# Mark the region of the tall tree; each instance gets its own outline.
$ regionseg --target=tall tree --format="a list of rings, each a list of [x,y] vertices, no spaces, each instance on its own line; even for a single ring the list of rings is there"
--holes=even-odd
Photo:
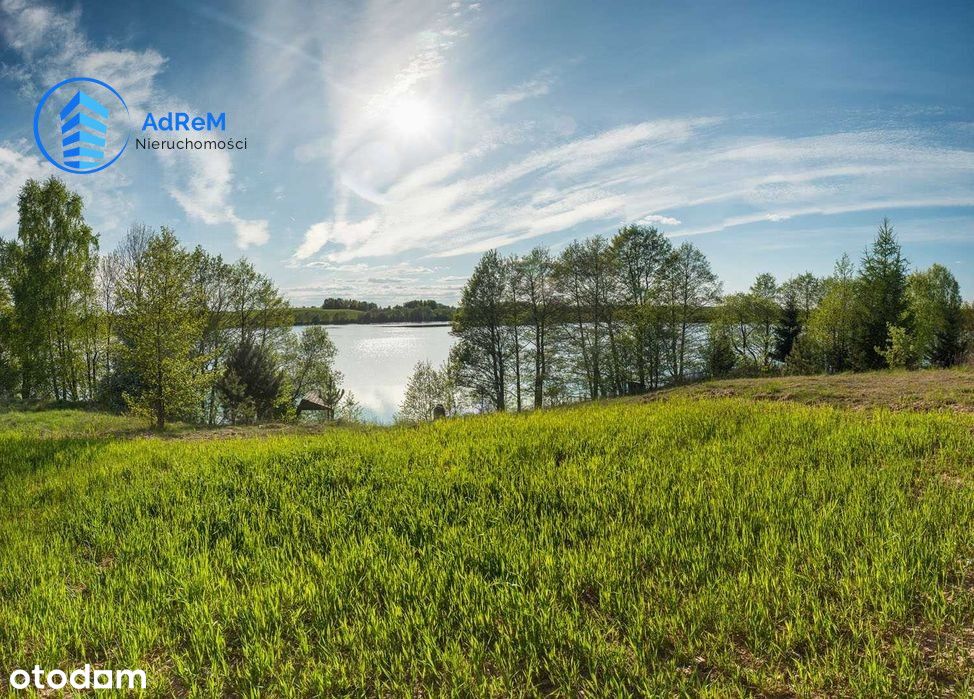
[[[8,277],[11,271],[10,264],[10,245],[0,239],[0,400],[7,400],[13,397],[18,381],[19,374],[14,351],[14,310],[10,293]]]
[[[689,243],[684,243],[671,253],[667,262],[666,279],[663,285],[662,301],[665,307],[670,330],[668,354],[670,375],[673,379],[682,380],[686,374],[700,338],[695,326],[702,310],[716,304],[720,297],[721,286],[706,257],[698,248]]]
[[[620,299],[625,319],[630,329],[635,381],[639,390],[658,385],[660,378],[660,362],[662,346],[664,341],[658,303],[665,277],[666,263],[672,252],[672,245],[655,227],[628,225],[620,229],[612,240],[612,247],[616,258],[620,280]]]
[[[778,323],[774,326],[774,344],[773,357],[776,361],[785,362],[791,353],[802,330],[802,318],[800,309],[794,294],[786,292]]]
[[[521,268],[516,257],[510,257],[504,261],[507,268],[506,292],[505,297],[507,308],[506,325],[509,329],[514,371],[514,394],[516,411],[520,413],[523,407],[522,394],[522,325],[525,320],[524,307],[521,295],[521,290],[523,282],[521,278]]]
[[[296,401],[310,391],[317,391],[322,395],[329,386],[340,386],[343,379],[342,373],[335,369],[334,362],[337,355],[337,349],[326,328],[318,326],[305,327],[298,337],[290,334],[284,350],[286,376],[290,386],[292,402]]]
[[[875,369],[885,365],[885,360],[881,350],[886,347],[889,339],[889,328],[905,323],[904,313],[907,309],[905,292],[908,266],[889,220],[885,218],[871,247],[866,251],[862,260],[857,289],[862,315],[857,326],[854,361],[859,369]]]
[[[836,263],[833,275],[825,281],[825,293],[817,308],[812,313],[808,322],[807,343],[798,342],[803,354],[803,361],[811,368],[833,373],[849,370],[852,366],[856,327],[861,314],[854,267],[848,255],[843,255]]]
[[[566,328],[567,340],[571,353],[580,359],[580,373],[585,392],[592,399],[620,393],[621,382],[618,357],[617,329],[612,306],[615,302],[614,290],[616,281],[614,256],[605,239],[600,235],[581,241],[576,241],[566,247],[558,261],[556,273],[561,293],[571,310],[572,321]]]
[[[29,179],[21,190],[18,203],[19,222],[17,239],[8,251],[11,268],[10,287],[14,308],[13,326],[21,375],[21,395],[26,399],[50,394],[57,400],[79,399],[83,359],[80,341],[82,310],[85,299],[90,298],[97,252],[97,237],[84,220],[82,198],[52,176],[42,183]]]
[[[912,341],[919,359],[933,365],[943,367],[950,366],[958,361],[963,351],[962,324],[962,301],[957,280],[947,268],[939,264],[934,264],[929,269],[912,273],[907,280],[906,293],[909,315],[913,321]]]
[[[204,320],[199,313],[200,303],[193,281],[193,255],[183,250],[171,229],[163,228],[160,233],[150,235],[136,265],[127,267],[118,289],[121,332],[126,339],[125,352],[127,360],[139,378],[140,394],[125,397],[132,408],[150,416],[158,429],[162,429],[168,420],[192,413],[198,402],[203,387],[199,370],[201,359],[195,352],[200,340]]]
[[[460,368],[459,379],[464,386],[483,398],[482,407],[488,406],[497,411],[505,411],[510,351],[503,298],[507,289],[508,267],[495,250],[490,250],[482,256],[462,292],[460,304],[453,323],[453,333],[457,338],[454,356]]]
[[[529,324],[531,331],[531,354],[533,358],[533,402],[536,409],[542,407],[544,399],[544,388],[549,368],[549,349],[550,335],[555,319],[557,304],[554,280],[554,265],[547,248],[537,247],[518,261],[521,296],[527,306]]]

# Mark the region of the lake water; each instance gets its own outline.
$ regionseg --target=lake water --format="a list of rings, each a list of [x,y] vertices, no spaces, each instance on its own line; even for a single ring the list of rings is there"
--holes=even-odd
[[[352,392],[364,410],[366,419],[390,423],[403,397],[406,385],[417,362],[429,361],[436,367],[447,359],[455,339],[449,334],[450,327],[445,325],[372,324],[368,325],[324,325],[337,348],[336,368],[344,374],[344,388]]]

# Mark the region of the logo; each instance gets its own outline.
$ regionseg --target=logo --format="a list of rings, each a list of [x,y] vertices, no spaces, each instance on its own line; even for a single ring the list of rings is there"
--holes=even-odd
[[[121,156],[128,144],[129,136],[125,127],[128,123],[128,107],[119,93],[105,82],[88,77],[74,77],[63,81],[50,88],[42,97],[35,112],[33,125],[36,144],[47,160],[63,171],[79,174],[90,174],[107,168]],[[55,158],[51,151],[60,155],[60,159]]]

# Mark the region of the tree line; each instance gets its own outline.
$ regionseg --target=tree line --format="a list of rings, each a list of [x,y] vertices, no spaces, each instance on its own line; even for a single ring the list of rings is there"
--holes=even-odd
[[[413,323],[448,323],[452,321],[456,309],[433,300],[412,300],[404,303],[386,307],[379,307],[376,303],[338,298],[326,299],[320,308],[310,307],[297,307],[293,309],[295,325],[338,324]]]
[[[185,250],[171,230],[135,225],[114,251],[100,253],[98,237],[84,221],[82,199],[54,177],[42,182],[27,180],[19,195],[17,237],[0,243],[0,399],[93,404],[142,414],[158,428],[175,419],[207,424],[275,418],[292,414],[294,401],[309,390],[337,402],[342,377],[333,367],[336,349],[324,328],[306,328],[300,336],[292,332],[293,310],[274,283],[244,259],[231,263],[200,248]],[[342,407],[350,415],[357,411],[353,396],[347,394]]]
[[[449,360],[441,367],[418,364],[398,416],[406,421],[429,419],[434,405],[443,405],[447,412],[520,410],[632,394],[696,379],[736,375],[803,374],[929,366],[948,367],[961,361],[971,345],[972,306],[963,304],[957,280],[944,265],[911,271],[889,221],[885,219],[857,265],[845,254],[824,279],[807,272],[781,282],[769,273],[759,275],[747,292],[725,294],[705,255],[690,242],[676,246],[653,226],[626,225],[610,238],[599,235],[570,243],[557,257],[541,246],[524,255],[504,257],[495,250],[484,253],[464,288],[452,331],[457,341]]]

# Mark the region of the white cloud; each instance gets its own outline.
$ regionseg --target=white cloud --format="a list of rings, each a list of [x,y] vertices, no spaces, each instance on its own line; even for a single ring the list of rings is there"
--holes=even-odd
[[[525,82],[508,91],[502,92],[487,100],[485,107],[494,112],[502,112],[514,104],[530,99],[543,96],[548,94],[554,82],[553,76],[549,72],[545,72],[534,79]]]
[[[681,224],[681,221],[673,217],[655,214],[651,214],[640,219],[638,223],[652,226],[656,225],[671,226],[677,226]]]
[[[17,222],[17,212],[16,203],[19,190],[24,181],[29,178],[41,178],[45,173],[45,169],[41,161],[11,148],[0,146],[0,237],[14,230]]]

